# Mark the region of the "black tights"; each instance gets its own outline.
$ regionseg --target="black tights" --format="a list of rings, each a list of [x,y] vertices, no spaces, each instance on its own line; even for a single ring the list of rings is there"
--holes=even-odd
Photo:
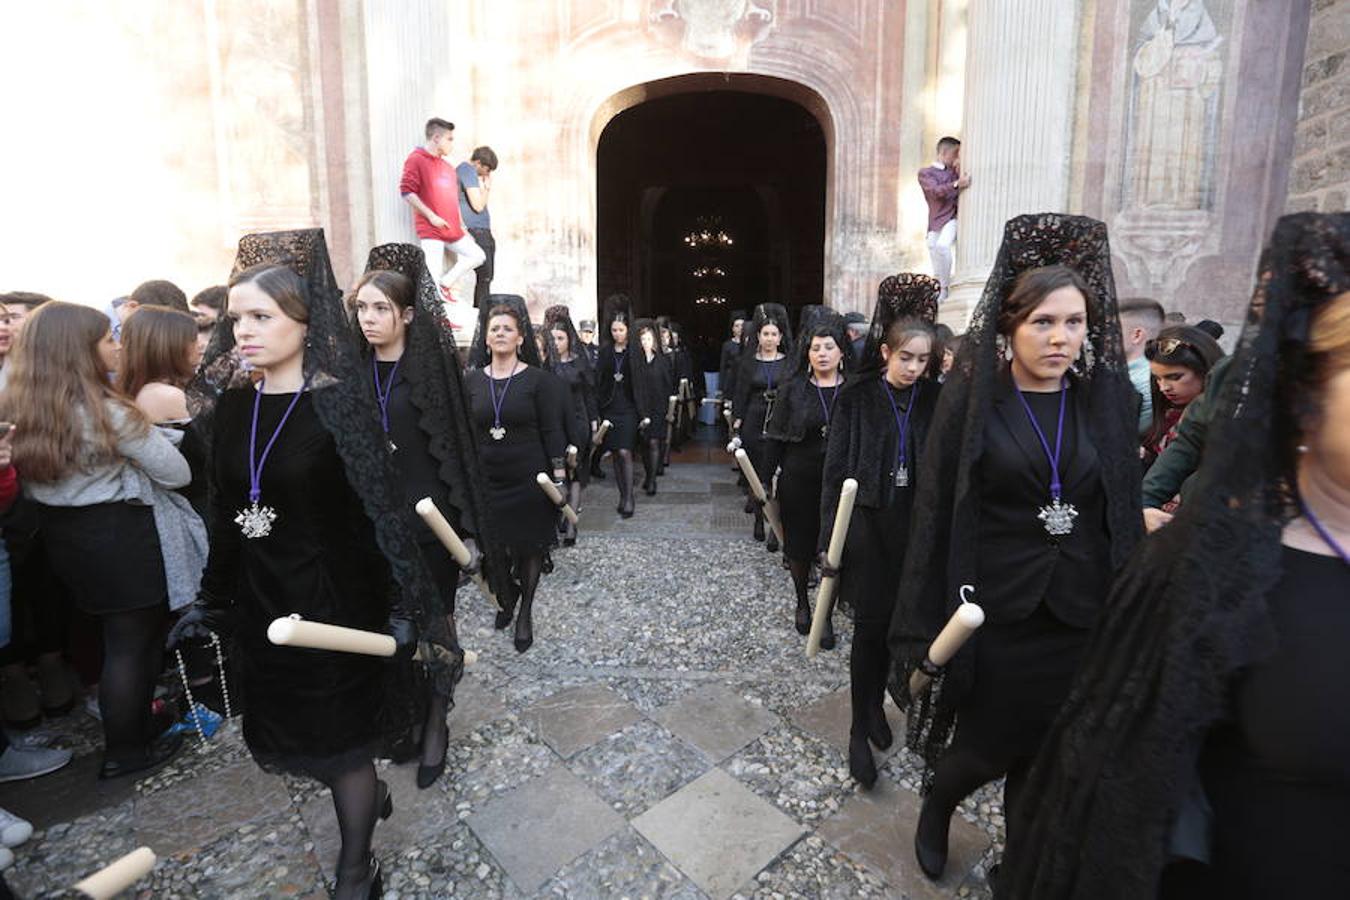
[[[520,598],[515,620],[515,637],[520,638],[532,637],[532,607],[537,587],[541,576],[544,556],[543,550],[514,559],[513,574],[520,586]]]
[[[867,736],[871,722],[884,718],[885,687],[889,669],[887,634],[884,626],[863,622],[856,623],[850,659],[851,735]]]
[[[336,897],[340,900],[363,898],[369,867],[373,833],[380,807],[381,791],[373,763],[369,761],[326,782],[331,791],[341,842],[336,874]]]
[[[786,562],[793,581],[799,608],[808,605],[808,592],[809,578],[812,562],[811,560],[797,560],[788,558]]]
[[[959,734],[935,766],[932,789],[925,801],[919,824],[920,829],[929,843],[939,842],[945,847],[948,824],[958,805],[983,785],[1006,775],[1004,790],[1004,815],[1007,828],[1011,828],[1016,818],[1032,759],[991,761],[961,743]]]
[[[99,698],[107,758],[121,761],[129,761],[144,753],[151,739],[151,706],[155,681],[162,664],[161,650],[166,609],[162,604],[153,607],[101,615],[104,657],[100,681]]]

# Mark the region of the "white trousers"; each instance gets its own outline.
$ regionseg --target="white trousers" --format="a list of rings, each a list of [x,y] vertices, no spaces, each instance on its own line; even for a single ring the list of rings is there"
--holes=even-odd
[[[446,242],[436,239],[420,239],[420,245],[426,258],[428,269],[442,286],[449,287],[468,272],[475,269],[486,261],[486,254],[469,233],[465,232],[461,238],[453,242]],[[445,252],[448,248],[455,256],[455,262],[449,270],[444,270]]]
[[[946,299],[952,274],[954,254],[954,245],[957,235],[957,221],[953,219],[945,224],[938,232],[931,231],[927,233],[927,246],[929,250],[933,271],[941,286],[940,299]]]

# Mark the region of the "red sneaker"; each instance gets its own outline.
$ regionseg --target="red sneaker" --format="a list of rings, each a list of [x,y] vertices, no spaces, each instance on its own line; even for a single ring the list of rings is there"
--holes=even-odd
[[[439,287],[440,292],[444,301],[452,303],[458,302],[452,293],[450,287],[442,284]]]

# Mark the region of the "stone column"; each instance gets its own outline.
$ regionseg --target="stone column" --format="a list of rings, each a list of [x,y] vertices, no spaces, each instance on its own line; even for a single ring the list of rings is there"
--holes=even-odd
[[[1017,214],[1065,210],[1069,187],[1077,64],[1078,4],[1048,3],[1043,0],[971,0],[967,13],[968,37],[961,160],[963,171],[970,174],[973,184],[961,195],[955,271],[950,296],[942,311],[942,320],[961,331],[981,294],[998,249],[1005,221]]]

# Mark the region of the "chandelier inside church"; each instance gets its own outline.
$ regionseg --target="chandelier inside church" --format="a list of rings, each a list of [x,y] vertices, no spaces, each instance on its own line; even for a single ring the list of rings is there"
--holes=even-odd
[[[734,238],[722,227],[721,218],[717,216],[699,216],[694,228],[684,236],[683,241],[687,248],[698,250],[702,250],[728,248],[734,245]]]
[[[727,301],[725,297],[720,295],[701,295],[695,299],[695,304],[702,306],[721,306],[725,305]]]

